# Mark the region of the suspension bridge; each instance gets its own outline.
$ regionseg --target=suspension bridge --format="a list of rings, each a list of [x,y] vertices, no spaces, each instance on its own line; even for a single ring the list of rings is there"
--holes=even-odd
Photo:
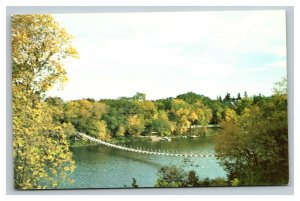
[[[148,150],[140,148],[137,148],[127,147],[124,145],[119,145],[106,142],[95,138],[83,133],[77,132],[76,131],[76,135],[82,138],[95,142],[95,143],[110,147],[121,150],[139,153],[144,154],[155,155],[168,156],[187,157],[215,157],[215,155],[213,154],[207,154],[201,153],[203,154],[195,153],[175,153],[157,150]]]

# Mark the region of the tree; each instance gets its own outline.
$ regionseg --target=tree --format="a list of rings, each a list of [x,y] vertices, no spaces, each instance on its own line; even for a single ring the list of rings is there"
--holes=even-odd
[[[139,136],[141,134],[145,127],[144,128],[144,124],[141,119],[138,115],[132,115],[134,116],[129,116],[128,121],[127,119],[128,133],[131,135],[135,136]]]
[[[214,124],[219,124],[222,120],[223,119],[224,109],[221,101],[217,100],[213,101],[213,103],[210,108],[211,108],[212,112],[211,123]]]
[[[171,116],[171,120],[175,122],[176,122],[176,132],[180,134],[186,133],[189,129],[191,125],[191,121],[189,121],[190,114],[191,110],[190,105],[184,101],[180,99],[173,99],[172,101]]]
[[[108,107],[108,111],[104,114],[102,119],[106,122],[108,131],[109,131],[112,137],[117,136],[124,136],[125,132],[126,132],[125,125],[125,119],[123,115],[119,112],[118,108],[117,108],[110,106]]]
[[[157,132],[159,135],[164,136],[168,136],[172,134],[172,132],[174,132],[176,128],[173,122],[169,121],[167,114],[165,111],[159,111],[158,118],[153,120],[151,126],[150,130],[153,132]]]
[[[207,126],[211,120],[212,116],[212,110],[204,104],[203,103],[203,102],[199,100],[191,106],[191,109],[192,111],[189,119],[193,125],[198,125]]]
[[[244,110],[251,107],[253,104],[253,99],[248,97],[243,97],[243,98],[237,101],[235,105],[235,110],[237,114],[241,115]]]
[[[254,95],[253,98],[253,104],[258,104],[258,103],[263,101],[264,99],[268,99],[269,97],[262,96],[260,92],[259,95]]]
[[[224,111],[224,119],[226,122],[230,122],[230,120],[235,121],[237,117],[237,115],[235,111],[235,110],[228,108],[227,107]]]
[[[184,186],[186,177],[187,177],[187,173],[181,168],[177,168],[176,166],[165,166],[160,169],[158,173],[158,178],[156,182],[156,187],[180,187]]]
[[[188,103],[181,99],[173,99],[172,101],[172,105],[170,113],[170,120],[174,122],[176,122],[176,129],[177,133],[181,134],[185,133],[190,129],[192,125],[198,125],[207,126],[211,120],[212,116],[212,110],[204,104],[201,100],[197,100],[196,102],[192,104],[188,104]],[[205,128],[203,132],[205,135]]]
[[[209,99],[209,98],[202,95],[198,95],[198,94],[191,92],[189,92],[187,93],[176,96],[178,97],[175,98],[183,100],[189,104],[191,104],[195,103],[200,100],[202,101],[204,99]]]
[[[132,97],[132,100],[141,101],[145,101],[146,99],[146,94],[138,92]]]
[[[150,101],[142,101],[144,102],[140,102],[140,106],[142,110],[141,115],[143,117],[145,128],[148,132],[151,126],[152,122],[153,121],[158,118],[158,113],[156,107],[154,103]]]
[[[217,97],[217,102],[218,100],[221,104],[223,100],[222,101],[222,96],[221,95]]]
[[[126,130],[124,126],[119,126],[116,134],[117,137],[121,137],[125,135]]]
[[[231,98],[230,93],[227,92],[225,98],[224,96],[223,102],[227,102],[231,101]]]
[[[210,186],[228,186],[230,185],[228,181],[222,178],[208,179],[210,178],[201,179],[197,176],[195,171],[192,170],[188,172],[179,167],[173,166],[165,166],[159,169],[157,181],[156,182],[155,187],[189,187]]]
[[[71,122],[76,129],[76,130],[87,134],[97,138],[97,137],[101,137],[103,139],[108,139],[107,133],[106,124],[102,119],[102,117],[106,114],[107,110],[107,106],[103,103],[99,102],[91,102],[87,100],[83,99],[82,100],[70,101],[66,103],[64,108],[65,114],[64,121],[67,122]]]
[[[137,182],[135,178],[132,178],[133,182],[132,180],[132,188],[138,188]]]
[[[62,84],[67,81],[66,71],[64,68],[64,59],[78,56],[76,49],[72,45],[72,36],[67,33],[65,29],[61,28],[51,15],[14,15],[12,18],[12,56],[13,78],[13,84],[18,87],[26,91],[30,95],[40,95],[53,87],[57,82]]]
[[[144,119],[151,120],[157,118],[157,111],[156,107],[154,103],[150,101],[142,101],[144,102],[140,103],[140,106],[143,111],[143,116],[146,118]]]
[[[284,96],[283,97],[287,96],[288,92],[288,86],[287,88],[288,84],[287,77],[283,77],[281,80],[275,83],[274,82],[274,86],[273,91],[274,95],[280,96]]]
[[[76,130],[72,123],[68,122],[69,123],[64,123],[62,124],[63,130],[65,134],[67,139],[71,142],[74,143],[75,137]]]
[[[288,183],[288,144],[287,97],[286,88],[284,83],[279,83],[282,88],[277,87],[274,91],[274,95],[269,99],[247,108],[243,110],[242,114],[233,118],[227,118],[221,125],[223,129],[222,134],[216,137],[216,152],[221,164],[225,167],[229,179],[233,184],[246,185],[280,185]]]
[[[172,102],[173,98],[166,98],[168,99],[163,99],[157,100],[156,99],[155,104],[157,108],[157,110],[164,110],[166,111],[171,110],[172,104]]]
[[[109,139],[110,139],[110,137],[107,132],[107,126],[105,122],[106,121],[100,120],[102,121],[97,121],[97,125],[98,135],[96,136],[98,139],[105,140],[105,141]]]
[[[53,120],[56,122],[62,122],[64,117],[63,113],[64,105],[64,100],[59,97],[49,97],[45,99],[45,103],[47,103],[48,107],[51,108],[52,112]]]
[[[52,188],[56,187],[62,182],[72,181],[68,176],[68,173],[73,171],[75,167],[71,152],[69,151],[68,142],[62,126],[53,116],[56,112],[52,110],[43,98],[46,92],[56,84],[63,84],[67,79],[64,64],[65,59],[78,56],[71,43],[72,36],[59,26],[51,15],[14,15],[12,18],[12,76],[13,101],[13,130],[14,138],[13,145],[14,167],[14,186],[19,189]]]
[[[199,177],[197,176],[195,171],[190,171],[188,172],[187,181],[185,183],[186,186],[191,187],[195,187],[199,185]]]

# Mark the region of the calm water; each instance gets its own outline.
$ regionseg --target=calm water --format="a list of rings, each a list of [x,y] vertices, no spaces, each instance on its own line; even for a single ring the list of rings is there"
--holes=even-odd
[[[225,173],[222,167],[219,166],[215,157],[201,158],[194,158],[159,156],[142,154],[118,150],[100,145],[92,146],[72,148],[72,150],[76,164],[76,168],[72,176],[76,183],[61,186],[61,188],[118,188],[126,186],[131,188],[132,178],[135,178],[139,187],[153,187],[157,178],[157,173],[160,168],[167,165],[175,165],[183,168],[186,170],[195,170],[200,178],[209,177],[207,178],[225,177]],[[200,138],[175,139],[170,142],[165,141],[153,142],[149,141],[135,142],[126,142],[127,146],[139,147],[157,149],[168,151],[204,153],[214,153],[214,146],[212,137],[204,137]]]

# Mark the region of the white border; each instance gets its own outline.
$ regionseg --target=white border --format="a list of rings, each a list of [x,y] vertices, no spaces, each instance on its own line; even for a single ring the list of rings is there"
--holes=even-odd
[[[6,14],[6,6],[28,6],[32,5],[37,6],[58,6],[101,5],[111,6],[114,5],[125,5],[129,6],[146,5],[156,5],[160,6],[165,5],[174,6],[183,5],[188,6],[193,5],[216,5],[220,6],[224,5],[229,6],[241,6],[250,5],[241,0],[234,1],[230,0],[223,1],[225,0],[212,1],[202,0],[201,4],[198,2],[201,0],[193,1],[180,1],[176,0],[172,1],[167,1],[163,0],[159,1],[155,0],[151,1],[143,1],[142,4],[140,0],[130,1],[125,1],[128,3],[124,3],[125,0],[114,0],[114,4],[111,0],[101,1],[101,3],[95,3],[95,1],[88,0],[80,1],[65,0],[62,2],[55,0],[50,2],[33,0],[23,0],[19,1],[13,0],[8,0],[6,1],[0,1],[0,31],[0,44],[4,45],[6,41]],[[299,127],[296,122],[294,130],[295,154],[295,175],[294,173],[295,196],[264,196],[264,198],[257,196],[249,196],[245,197],[235,196],[221,196],[214,197],[214,199],[223,200],[251,200],[259,198],[261,199],[284,200],[292,200],[299,199],[298,191],[298,181],[299,175],[297,170],[299,169],[298,160],[299,146],[296,145],[299,144],[298,135]],[[3,161],[0,166],[0,200],[35,200],[33,199],[42,200],[40,199],[52,200],[53,196],[24,196],[6,196],[6,183],[4,178],[6,177],[5,169],[6,151],[6,142],[5,138],[1,138],[0,143],[0,161]],[[6,78],[6,68],[2,68],[6,66],[6,52],[3,47],[0,50],[0,63],[2,67],[0,73],[0,88],[1,86],[0,103],[0,128],[1,134],[6,134],[5,128],[6,126],[6,99],[5,99],[7,87],[5,82]],[[297,1],[285,0],[287,1],[277,0],[252,0],[250,6],[294,6],[295,23],[295,32],[295,36],[299,36],[299,7]],[[296,103],[299,103],[299,99],[297,89],[299,82],[295,77],[300,74],[297,66],[299,66],[299,59],[295,56],[295,65],[294,72],[295,80],[294,109],[295,119],[300,119],[297,112],[299,109]],[[127,194],[129,190],[118,193],[114,190],[105,190],[108,192],[98,192],[98,194]],[[159,198],[157,197],[131,197],[125,197],[129,200],[137,200],[146,199],[151,200]],[[194,196],[187,198],[190,200],[209,199],[213,198],[210,196],[204,196],[200,198]],[[156,189],[149,189],[149,191],[145,193],[141,193],[141,191],[137,191],[136,194],[157,194]],[[294,38],[295,50],[295,55],[299,52],[298,41],[297,37]],[[83,196],[73,196],[69,199],[82,200]],[[170,198],[162,197],[164,199],[187,199],[180,196]],[[91,196],[86,199],[95,200],[99,200],[98,196]],[[52,191],[44,192],[44,191],[40,194],[57,194]],[[92,193],[85,191],[77,191],[81,194]],[[182,194],[191,194],[184,189],[183,189]],[[215,189],[211,189],[210,194],[216,194]],[[250,190],[247,194],[257,194]],[[276,188],[273,192],[268,192],[271,194],[276,194]],[[169,191],[170,194],[179,193],[176,188],[177,193]],[[107,199],[109,197],[106,196],[99,199]],[[196,194],[202,193],[196,189]],[[78,193],[70,192],[67,194],[76,194]],[[118,197],[115,199],[123,199],[123,197]],[[60,195],[59,199],[63,199]],[[252,190],[256,191],[253,187]]]

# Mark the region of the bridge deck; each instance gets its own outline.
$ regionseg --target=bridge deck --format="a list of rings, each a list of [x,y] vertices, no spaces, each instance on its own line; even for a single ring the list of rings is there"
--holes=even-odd
[[[167,156],[187,157],[215,157],[215,155],[213,154],[204,154],[186,153],[177,153],[161,152],[158,150],[152,151],[139,149],[137,148],[130,148],[123,146],[118,145],[106,142],[103,141],[92,137],[83,133],[81,133],[77,132],[76,134],[81,137],[97,143],[100,144],[110,147],[126,151],[128,151],[145,154]]]

